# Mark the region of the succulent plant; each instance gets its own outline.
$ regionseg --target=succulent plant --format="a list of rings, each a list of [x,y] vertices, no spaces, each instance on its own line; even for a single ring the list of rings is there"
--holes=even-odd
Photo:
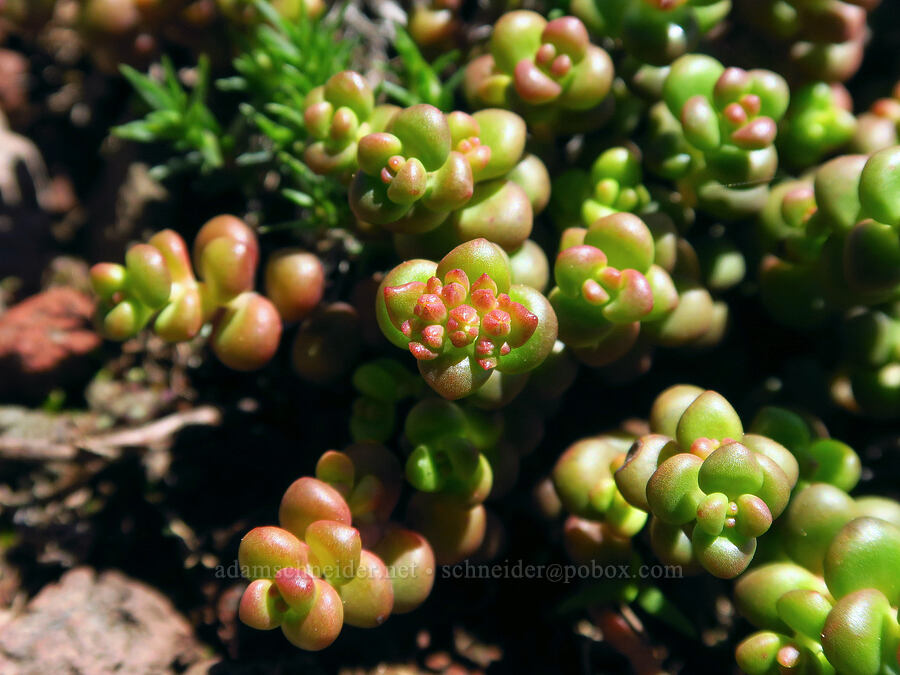
[[[778,163],[774,145],[778,123],[788,109],[789,93],[786,82],[777,73],[761,70],[745,71],[738,68],[726,68],[710,56],[688,54],[676,60],[668,71],[661,90],[666,106],[658,104],[651,109],[648,142],[651,148],[650,167],[664,177],[679,181],[679,187],[688,200],[715,216],[727,220],[739,219],[758,212],[765,203],[768,184],[774,176]]]
[[[319,304],[324,294],[325,280],[325,271],[321,261],[316,255],[299,249],[281,249],[268,258],[265,269],[265,283],[266,295],[278,311],[283,320],[287,322],[299,321],[311,313]]]
[[[641,62],[657,65],[666,65],[686,53],[694,50],[701,36],[715,28],[731,11],[731,0],[571,0],[571,11],[585,23],[591,32],[597,35],[613,37],[621,41],[624,49],[629,56]]]
[[[851,151],[866,154],[873,153],[900,143],[900,94],[900,83],[894,85],[891,96],[878,99],[870,107],[868,111],[861,114],[857,117],[857,123],[854,136],[850,144]]]
[[[597,115],[590,113],[608,96],[613,78],[613,64],[607,52],[591,43],[585,25],[577,17],[565,16],[548,21],[538,13],[527,10],[516,10],[503,15],[495,24],[490,40],[490,52],[473,60],[466,68],[464,86],[466,98],[474,108],[499,107],[517,110],[543,133],[552,135],[568,128],[596,126]]]
[[[895,168],[900,159],[900,146],[893,146],[870,155],[842,155],[818,167],[811,180],[787,181],[776,188],[760,218],[761,234],[770,253],[761,264],[761,299],[772,314],[782,322],[802,328],[819,326],[824,320],[854,306],[876,307],[891,302],[900,283],[897,228],[900,224],[900,217],[893,187]]]
[[[446,398],[453,400],[470,395],[486,383],[493,369],[505,374],[528,372],[540,364],[552,349],[557,333],[556,317],[548,301],[536,289],[511,283],[509,260],[501,248],[484,239],[475,239],[456,247],[438,263],[424,260],[407,261],[388,273],[382,282],[376,302],[378,321],[385,336],[394,344],[408,349],[418,361],[419,369],[429,386]]]
[[[614,473],[624,462],[628,449],[635,439],[627,434],[604,434],[599,436],[581,440],[570,446],[557,460],[552,474],[553,484],[561,502],[568,512],[581,519],[602,523],[606,539],[630,538],[642,529],[647,519],[647,512],[627,502],[619,490],[614,479]]]
[[[588,227],[598,219],[617,212],[639,213],[650,203],[650,194],[642,182],[641,158],[634,150],[624,147],[615,147],[602,152],[594,162],[589,173],[578,169],[568,170],[553,181],[552,213],[557,226],[564,228],[575,226]]]
[[[491,464],[483,451],[500,433],[489,434],[486,444],[482,433],[472,433],[472,418],[458,405],[449,401],[437,399],[422,401],[411,409],[405,423],[405,435],[413,449],[406,461],[406,478],[417,490],[427,493],[439,493],[467,505],[481,504],[490,494],[493,484],[493,472]]]
[[[485,109],[471,115],[458,111],[445,115],[431,105],[421,104],[401,110],[395,115],[384,132],[368,134],[360,139],[357,155],[359,168],[350,187],[350,205],[359,220],[383,226],[399,234],[413,237],[439,229],[436,237],[453,243],[440,249],[441,255],[454,245],[484,236],[511,251],[522,245],[531,232],[534,212],[541,210],[549,198],[549,179],[546,169],[536,156],[523,156],[526,137],[526,124],[517,114],[502,109]]]
[[[159,232],[145,244],[133,245],[126,254],[125,264],[99,263],[91,269],[92,286],[100,300],[98,320],[103,334],[112,339],[123,340],[132,337],[152,323],[153,331],[168,342],[179,342],[195,338],[205,324],[212,322],[211,347],[221,361],[235,370],[255,370],[268,362],[276,352],[282,331],[282,317],[274,303],[252,290],[259,256],[256,234],[235,216],[222,215],[212,219],[201,228],[194,241],[193,268],[185,241],[171,229]],[[324,281],[320,263],[307,253],[298,261],[313,273],[297,273],[298,254],[290,251],[274,257],[269,286],[287,319],[297,319],[298,305],[305,309],[318,302]]]
[[[874,308],[856,310],[842,325],[843,347],[843,361],[839,374],[849,385],[850,407],[856,411],[887,418],[894,417],[900,409],[900,380],[897,376],[900,371],[900,310],[894,302]]]
[[[394,434],[397,414],[396,407],[399,402],[411,396],[418,396],[422,387],[421,378],[410,372],[399,363],[390,359],[382,358],[366,362],[358,367],[352,375],[352,382],[359,396],[354,402],[350,420],[350,431],[355,441],[366,441],[385,442]]]
[[[900,552],[900,528],[879,518],[861,517],[849,521],[826,541],[824,573],[815,574],[794,563],[773,563],[756,568],[740,579],[736,587],[737,605],[742,614],[761,630],[742,641],[736,651],[738,664],[748,675],[769,675],[786,671],[864,675],[897,672],[899,667],[900,633],[896,610],[898,588],[896,577],[888,571]]]
[[[461,0],[414,0],[409,15],[408,31],[417,44],[424,48],[438,48],[452,43],[454,38],[462,30],[462,23],[460,17]]]
[[[787,505],[798,476],[798,464],[792,454],[779,443],[763,436],[745,433],[738,414],[721,395],[692,386],[678,385],[663,392],[654,403],[650,421],[652,434],[638,439],[615,474],[615,481],[624,498],[631,504],[650,513],[656,523],[650,537],[656,554],[664,561],[677,558],[680,537],[687,536],[693,555],[706,570],[718,577],[732,578],[744,571],[754,556],[757,537],[765,534]],[[665,550],[666,543],[675,549]]]
[[[738,0],[696,0],[573,0],[568,3],[463,3],[458,0],[409,0],[407,34],[399,24],[370,49],[355,42],[379,8],[328,12],[322,0],[98,0],[97,0],[85,0],[53,15],[50,33],[69,20],[102,70],[154,57],[174,25],[217,38],[206,26],[229,29],[219,51],[236,53],[229,76],[212,81],[205,56],[194,70],[181,53],[144,75],[120,68],[152,112],[115,130],[121,138],[167,144],[176,152],[150,173],[156,180],[195,170],[196,188],[238,205],[270,240],[234,216],[218,216],[201,227],[191,249],[173,229],[128,248],[123,264],[101,263],[91,269],[102,334],[123,341],[147,329],[169,343],[205,339],[220,361],[235,370],[256,370],[275,356],[284,324],[294,331],[287,357],[304,390],[304,405],[318,394],[351,397],[344,417],[352,444],[319,455],[314,471],[288,485],[276,524],[255,527],[241,541],[237,558],[247,582],[238,615],[251,628],[281,631],[299,649],[320,650],[335,642],[345,624],[370,629],[427,601],[440,565],[496,560],[505,544],[504,513],[519,475],[559,450],[557,425],[603,407],[598,423],[628,404],[583,398],[584,390],[626,398],[640,390],[608,388],[646,373],[660,351],[709,349],[721,342],[736,311],[736,329],[697,380],[724,383],[743,401],[802,394],[759,411],[748,426],[721,393],[687,384],[667,388],[655,399],[648,418],[568,444],[536,491],[541,519],[557,526],[541,555],[635,570],[651,559],[682,572],[735,580],[736,609],[758,630],[737,647],[737,664],[747,674],[899,675],[900,503],[889,497],[850,495],[858,485],[877,485],[855,451],[804,409],[826,410],[812,389],[829,374],[832,398],[849,411],[893,420],[900,406],[900,87],[857,118],[844,81],[858,69],[875,0]],[[695,639],[695,626],[653,582],[633,577],[579,583],[560,613],[587,610],[612,648],[624,650],[635,672],[662,672],[669,663],[644,666],[638,654],[662,652],[638,635],[627,605]],[[53,3],[0,0],[0,31],[17,31],[11,44],[34,37]],[[749,306],[758,300],[773,319],[800,333],[763,364],[746,360],[781,338],[771,327]],[[661,359],[658,381],[698,361]],[[773,366],[785,386],[756,382],[756,366]],[[730,67],[696,50],[717,39],[710,52],[754,70]],[[281,382],[274,369],[246,384]],[[582,365],[594,368],[567,398]],[[744,283],[748,262],[759,263],[757,277]],[[390,356],[385,339],[414,357]],[[875,425],[853,443],[882,431]]]
[[[797,460],[799,468],[799,478],[796,486],[798,490],[810,483],[827,483],[849,493],[856,485],[861,477],[861,463],[858,455],[849,445],[828,436],[823,423],[818,419],[802,415],[782,407],[768,406],[758,412],[749,428],[752,433],[767,437],[779,443],[790,451]]]
[[[757,27],[774,43],[780,47],[778,54],[787,57],[798,78],[842,83],[854,75],[860,66],[868,33],[867,15],[880,4],[880,0],[829,0],[825,2],[807,2],[803,0],[743,0],[739,4],[749,22]]]
[[[357,168],[357,143],[363,136],[382,130],[399,109],[395,106],[385,105],[376,107],[373,92],[363,77],[354,71],[342,71],[330,77],[324,85],[312,89],[306,97],[303,110],[304,121],[309,135],[313,141],[304,152],[304,161],[314,171],[321,174],[343,174],[349,177]]]
[[[813,166],[829,154],[843,147],[853,138],[857,123],[852,111],[852,101],[847,91],[840,85],[816,81],[792,92],[791,103],[779,130],[777,143],[780,156],[791,167],[806,168]]]
[[[383,624],[392,612],[411,612],[429,596],[435,576],[435,556],[426,538],[389,521],[400,496],[402,474],[398,460],[385,447],[372,443],[355,444],[342,452],[328,451],[321,456],[316,467],[316,477],[302,477],[291,484],[283,496],[279,511],[280,526],[255,527],[241,541],[238,556],[241,572],[250,582],[240,601],[239,618],[247,625],[264,631],[280,627],[286,638],[294,645],[309,652],[326,648],[337,638],[344,624],[369,629]]]
[[[664,212],[645,214],[646,221],[630,213],[619,212],[600,218],[587,228],[569,228],[563,234],[554,272],[557,285],[549,295],[560,322],[560,336],[580,360],[592,366],[604,366],[619,360],[634,347],[640,334],[651,344],[678,346],[718,341],[724,332],[728,312],[724,303],[714,301],[702,284],[701,271],[696,253],[687,241],[680,237],[671,219]]]

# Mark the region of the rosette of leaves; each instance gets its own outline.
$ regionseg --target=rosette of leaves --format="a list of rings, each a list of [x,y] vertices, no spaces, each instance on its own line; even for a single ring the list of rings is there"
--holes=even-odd
[[[742,281],[746,269],[742,252],[724,235],[718,238],[710,237],[698,251],[681,235],[672,217],[663,211],[645,214],[644,218],[654,237],[655,251],[654,262],[671,277],[677,297],[677,303],[667,300],[668,310],[655,319],[642,322],[642,334],[652,344],[667,347],[706,347],[716,345],[725,334],[729,315],[728,303],[712,295],[726,291]],[[669,290],[663,298],[671,298]]]
[[[167,341],[176,342],[193,339],[205,323],[212,322],[211,346],[222,363],[236,370],[251,370],[261,367],[273,357],[280,339],[283,321],[272,301],[252,290],[259,255],[256,234],[238,218],[226,215],[213,218],[201,228],[194,241],[193,260],[199,279],[195,276],[186,244],[178,234],[170,230],[159,232],[146,244],[133,245],[127,252],[125,264],[99,263],[91,269],[92,287],[99,298],[98,317],[102,333],[111,339],[124,340],[135,335],[152,322],[154,332]]]
[[[443,397],[451,400],[468,396],[485,384],[494,370],[504,374],[525,373],[537,367],[552,350],[557,334],[556,316],[549,302],[538,290],[521,284],[512,284],[509,260],[502,248],[484,239],[476,239],[457,246],[438,263],[425,260],[411,260],[399,265],[385,276],[376,299],[377,318],[383,333],[395,345],[409,350],[417,360],[420,373],[428,384]]]
[[[855,519],[869,517],[887,520],[900,528],[900,504],[888,498],[868,496],[854,498],[839,488],[828,483],[810,483],[795,492],[787,509],[766,542],[768,559],[774,561],[791,561],[820,576],[824,573],[829,545],[842,528]]]
[[[345,453],[328,452],[320,460],[316,470],[330,481],[304,476],[290,485],[283,497],[279,511],[280,527],[268,526],[254,528],[242,539],[238,557],[242,573],[250,582],[239,603],[239,619],[250,627],[262,630],[280,628],[287,639],[301,649],[313,651],[324,649],[336,640],[344,624],[365,628],[378,627],[393,613],[410,611],[426,599],[433,585],[434,556],[426,540],[416,533],[393,525],[368,531],[380,554],[364,548],[362,533],[352,525],[354,517],[382,519],[392,510],[399,495],[399,467],[385,463],[387,451],[377,446],[356,446]],[[354,507],[342,495],[347,494]]]
[[[522,245],[531,233],[534,215],[543,209],[549,195],[549,176],[541,160],[536,155],[524,155],[527,130],[524,120],[516,114],[503,109],[484,109],[471,115],[457,111],[448,114],[453,149],[464,156],[471,168],[474,185],[472,197],[464,206],[452,213],[448,225],[456,242],[461,243],[468,240],[483,237],[498,244],[508,251],[513,251]]]
[[[621,212],[611,214],[596,221],[587,228],[571,228],[564,233],[560,251],[554,266],[556,286],[548,296],[559,319],[560,339],[573,349],[576,355],[592,365],[603,365],[615,361],[632,347],[640,331],[641,322],[662,318],[678,304],[678,294],[669,274],[655,262],[655,244],[652,232],[641,219],[630,213]]]
[[[647,513],[626,502],[615,484],[613,474],[622,464],[636,437],[628,431],[619,430],[576,441],[557,459],[551,478],[553,489],[561,504],[568,514],[562,526],[563,541],[567,556],[577,564],[595,563],[627,565],[634,569],[640,567],[643,560],[633,546],[633,538],[646,525]],[[561,606],[564,610],[580,608],[588,605],[622,603],[631,604],[689,636],[695,635],[690,620],[651,582],[622,578],[612,578],[594,582],[580,589]],[[695,571],[682,568],[683,573]]]
[[[745,434],[739,416],[719,393],[680,384],[663,392],[654,403],[650,418],[651,434],[638,439],[629,452],[624,464],[614,475],[618,488],[629,503],[651,514],[651,544],[655,553],[665,562],[689,564],[695,560],[714,576],[732,578],[742,573],[750,563],[756,550],[757,538],[766,533],[787,505],[798,476],[798,462],[787,449],[771,439],[754,434]]]
[[[525,283],[543,291],[546,285],[548,264],[542,249],[529,239],[534,219],[549,203],[551,187],[549,173],[541,160],[534,154],[524,154],[506,174],[494,177],[481,171],[473,164],[475,183],[472,198],[462,207],[453,212],[438,226],[433,229],[418,227],[412,232],[394,232],[394,247],[402,257],[440,258],[457,245],[476,238],[483,237],[501,246],[509,254],[515,283]],[[506,157],[512,157],[519,153],[524,144],[517,139],[524,139],[525,126],[520,117],[507,111],[492,109],[478,112],[471,116],[457,111],[447,116],[455,135],[477,124],[482,136],[471,137],[460,134],[457,147],[470,154],[470,160],[495,154],[495,149],[514,149]],[[485,130],[493,128],[498,131],[498,141],[487,146]]]
[[[417,248],[446,253],[453,245],[484,236],[510,251],[520,248],[531,232],[534,214],[545,206],[549,195],[549,177],[543,164],[535,155],[524,155],[527,128],[521,117],[507,110],[486,108],[471,115],[458,111],[446,115],[425,104],[405,109],[389,124],[389,132],[371,134],[361,139],[358,154],[361,169],[351,185],[350,204],[361,221],[379,224],[395,232],[399,249]],[[415,150],[420,145],[428,150]]]
[[[572,0],[570,10],[582,20],[593,34],[620,40],[624,49],[629,56],[641,62],[656,65],[665,65],[696,48],[700,38],[721,23],[731,11],[731,0]]]
[[[551,212],[557,225],[562,228],[574,226],[589,226],[598,219],[617,212],[640,213],[650,202],[650,193],[644,185],[640,157],[635,150],[621,146],[608,149],[599,155],[593,163],[589,172],[578,169],[568,170],[554,180],[551,201]]]
[[[869,110],[858,116],[856,130],[850,145],[851,151],[867,154],[876,152],[900,143],[900,101],[900,81],[894,86],[891,96],[878,99],[870,106]]]
[[[464,84],[465,96],[474,108],[497,107],[517,110],[544,135],[552,136],[571,128],[592,128],[604,119],[594,111],[604,100],[611,89],[614,70],[610,57],[603,49],[592,44],[584,24],[576,17],[566,16],[547,21],[543,16],[528,10],[517,10],[503,15],[495,24],[491,36],[489,53],[475,59],[466,66]]]
[[[825,156],[842,147],[850,141],[856,130],[857,123],[852,111],[852,100],[844,86],[815,81],[792,93],[790,106],[779,130],[777,146],[780,155],[788,165],[800,169],[806,169],[818,163]]]
[[[350,186],[349,203],[355,215],[362,221],[387,227],[396,231],[423,232],[439,226],[451,212],[463,206],[472,198],[474,187],[472,168],[466,157],[453,149],[451,131],[447,118],[439,109],[427,104],[418,104],[402,110],[393,117],[385,131],[368,134],[360,139],[357,150],[358,170]]]
[[[895,299],[900,282],[900,200],[897,196],[897,167],[900,162],[900,146],[893,146],[867,157],[863,155],[845,155],[834,159],[817,168],[811,190],[808,183],[789,183],[776,192],[761,221],[764,236],[781,246],[779,258],[764,259],[761,277],[763,301],[776,317],[796,325],[814,325],[833,312],[860,305],[875,306]],[[791,277],[799,281],[791,287],[782,283]],[[785,294],[778,296],[778,285],[787,286]]]
[[[493,484],[493,469],[484,451],[498,442],[503,428],[497,419],[489,419],[488,425],[479,425],[470,412],[455,403],[440,399],[427,399],[419,403],[410,410],[404,426],[405,435],[413,449],[408,457],[405,470],[407,479],[414,488],[424,493],[444,495],[466,506],[473,506],[483,503],[491,492]]]
[[[876,517],[861,517],[847,522],[825,545],[824,569],[817,575],[794,563],[772,563],[753,570],[739,580],[736,587],[736,603],[740,612],[760,630],[739,643],[736,652],[737,664],[749,675],[774,675],[785,672],[836,673],[851,675],[876,675],[900,672],[900,628],[896,609],[900,601],[900,589],[895,572],[896,561],[900,555],[900,530],[896,525]]]
[[[826,0],[822,2],[809,2],[805,0],[743,0],[740,4],[744,16],[773,42],[781,47],[780,52],[788,58],[798,78],[831,82],[844,82],[856,73],[861,63],[868,34],[867,15],[880,4],[880,0]]]
[[[770,71],[726,68],[713,57],[688,53],[673,63],[663,85],[664,108],[657,106],[651,111],[649,143],[654,155],[649,164],[665,177],[679,181],[679,187],[688,200],[714,216],[727,220],[738,219],[756,213],[764,206],[770,182],[779,164],[775,144],[778,123],[788,109],[789,91],[784,78]]]
[[[357,72],[347,70],[332,75],[325,84],[311,90],[304,101],[303,118],[311,142],[304,151],[304,161],[315,173],[336,175],[348,178],[357,168],[357,145],[359,140],[368,134],[382,131],[399,109],[391,105],[376,106],[373,92],[363,77]]]

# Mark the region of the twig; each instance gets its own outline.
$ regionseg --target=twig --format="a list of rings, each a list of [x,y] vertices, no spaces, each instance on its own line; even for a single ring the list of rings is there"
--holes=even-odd
[[[0,437],[0,455],[5,459],[24,461],[64,461],[73,459],[77,454],[77,448],[71,444],[48,441],[44,439]]]
[[[203,406],[181,413],[174,413],[141,427],[113,432],[76,441],[75,446],[81,449],[104,457],[113,458],[119,456],[121,448],[150,446],[167,439],[185,427],[194,425],[209,426],[219,426],[222,418],[221,412],[213,406]]]
[[[188,411],[172,414],[138,428],[114,431],[94,436],[79,438],[69,442],[57,442],[41,439],[0,437],[0,457],[11,460],[41,462],[46,461],[67,461],[74,460],[81,450],[108,459],[114,459],[120,456],[122,448],[150,446],[168,439],[183,428],[191,425],[218,426],[222,419],[221,411],[212,406],[202,406]]]

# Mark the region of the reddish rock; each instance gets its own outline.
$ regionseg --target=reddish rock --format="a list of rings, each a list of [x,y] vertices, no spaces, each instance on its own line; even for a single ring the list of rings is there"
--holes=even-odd
[[[0,388],[6,392],[20,387],[32,392],[47,385],[58,386],[74,361],[100,346],[101,339],[92,328],[91,321],[95,303],[85,294],[71,288],[61,287],[50,289],[26,299],[0,315],[0,383]]]
[[[89,568],[79,568],[66,573],[57,583],[46,586],[27,606],[23,613],[6,624],[0,634],[0,672],[27,675],[53,673],[165,673],[182,672],[203,657],[203,647],[197,642],[190,625],[165,597],[157,591],[116,571],[99,573]]]

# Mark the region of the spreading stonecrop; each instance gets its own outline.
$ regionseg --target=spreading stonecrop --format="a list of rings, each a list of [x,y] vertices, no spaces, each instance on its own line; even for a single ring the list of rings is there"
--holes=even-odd
[[[167,58],[146,76],[120,68],[151,112],[116,129],[119,138],[170,145],[175,153],[151,173],[156,179],[194,170],[204,190],[233,190],[260,231],[305,246],[261,251],[255,230],[234,216],[218,216],[200,228],[192,249],[171,229],[127,249],[124,264],[100,263],[91,270],[102,334],[123,341],[147,329],[169,343],[208,337],[213,352],[230,368],[253,371],[273,359],[285,324],[299,323],[287,357],[303,384],[353,396],[345,430],[353,445],[320,455],[313,474],[292,482],[281,500],[278,526],[255,527],[242,539],[238,557],[247,585],[238,616],[253,629],[280,629],[292,644],[309,651],[332,645],[345,625],[370,628],[421,605],[431,593],[437,566],[496,557],[506,531],[489,508],[514,488],[527,455],[543,462],[573,402],[563,397],[584,364],[599,408],[618,383],[643,376],[663,349],[701,350],[725,343],[715,367],[740,354],[715,381],[732,383],[753,340],[774,328],[747,306],[758,301],[775,321],[801,332],[802,348],[828,365],[832,398],[849,411],[892,419],[900,413],[900,87],[856,117],[845,81],[859,68],[874,0],[737,0],[674,0],[570,0],[543,15],[514,3],[409,0],[407,30],[397,26],[388,43],[357,49],[358,25],[347,26],[319,0],[85,0],[77,5],[78,31],[101,69],[150,58],[171,28],[229,27],[244,36],[227,77],[210,81],[214,52],[192,69]],[[766,405],[747,426],[721,393],[679,384],[657,396],[648,418],[569,444],[536,489],[538,511],[571,561],[637,567],[654,557],[680,574],[736,579],[736,608],[758,630],[737,647],[737,662],[746,674],[899,675],[900,502],[849,493],[871,479],[856,451],[803,409]],[[633,578],[582,583],[562,610],[631,605],[693,638],[697,628],[651,580]],[[0,27],[22,36],[58,19],[47,1],[0,0]],[[780,392],[811,391],[805,362],[787,364]],[[776,394],[773,380],[742,392],[753,401]],[[713,53],[755,69],[732,68],[697,50],[717,40]],[[413,360],[385,358],[388,342],[412,354]],[[391,54],[387,67],[364,62],[360,55]],[[660,379],[680,365],[663,357]],[[745,283],[747,260],[760,265]],[[748,16],[755,31],[734,30]]]
[[[844,402],[852,409],[879,417],[891,418],[900,413],[900,307],[895,301],[875,308],[858,309],[842,324],[843,350],[843,360],[838,373],[838,382],[847,382],[852,399]]]
[[[592,164],[589,172],[578,169],[568,170],[553,181],[552,188],[551,212],[558,227],[589,226],[597,220],[613,213],[624,212],[640,213],[651,201],[650,193],[643,183],[641,157],[633,149],[625,147],[613,147],[601,153]]]
[[[736,651],[737,664],[749,675],[774,675],[785,672],[838,673],[842,675],[894,674],[900,671],[900,628],[896,608],[900,602],[900,593],[896,573],[896,562],[900,557],[900,529],[897,524],[881,517],[854,517],[827,539],[820,530],[812,534],[819,544],[824,539],[824,569],[814,572],[792,562],[775,562],[754,569],[739,580],[735,589],[738,610],[760,630],[742,641]]]
[[[289,486],[282,499],[279,511],[279,526],[263,526],[252,529],[241,541],[238,558],[242,574],[250,581],[239,604],[239,619],[249,626],[261,630],[280,628],[287,639],[299,648],[316,652],[332,644],[344,625],[372,629],[384,623],[392,613],[409,613],[428,598],[435,578],[435,556],[426,538],[389,520],[400,496],[402,474],[398,460],[384,446],[363,443],[352,446],[343,452],[329,451],[322,455],[316,467],[316,477],[302,477]]]
[[[638,439],[615,474],[615,482],[624,497],[630,504],[651,514],[651,540],[654,552],[664,561],[688,563],[696,561],[716,577],[733,578],[742,573],[753,559],[759,537],[767,532],[787,506],[799,474],[798,462],[789,450],[774,440],[755,434],[745,433],[738,414],[720,394],[691,386],[679,385],[663,392],[654,403],[650,418],[651,433]]]
[[[779,407],[767,406],[759,411],[750,425],[750,432],[774,440],[790,450],[798,462],[798,481],[796,486],[798,490],[811,483],[826,483],[848,492],[856,486],[861,476],[861,462],[858,455],[849,445],[829,436],[823,423],[816,418]]]
[[[373,92],[363,77],[354,71],[342,71],[332,76],[325,84],[311,90],[304,101],[303,117],[311,142],[304,152],[304,161],[314,171],[321,174],[332,174],[347,178],[357,170],[357,142],[365,135],[382,131],[389,121],[400,110],[396,106],[386,105],[376,106]]]
[[[739,5],[742,15],[752,25],[758,27],[765,37],[777,46],[779,57],[787,58],[797,78],[830,82],[842,82],[851,78],[860,67],[868,34],[867,15],[880,4],[880,0],[829,0],[822,2],[809,2],[805,0],[740,0]]]
[[[627,55],[639,62],[659,66],[665,66],[686,53],[694,50],[702,36],[710,32],[726,18],[731,9],[731,0],[571,0],[571,11],[583,21],[591,32],[598,36],[611,37],[620,40]]]
[[[273,358],[281,337],[282,321],[295,321],[307,315],[321,301],[325,280],[323,266],[316,256],[294,249],[281,251],[270,259],[266,271],[267,297],[252,291],[260,252],[256,235],[244,222],[234,216],[224,215],[212,219],[200,229],[194,241],[193,262],[183,239],[173,230],[164,230],[153,236],[147,244],[136,244],[127,251],[124,264],[98,263],[91,270],[91,283],[99,299],[98,320],[101,331],[109,339],[124,340],[134,336],[151,324],[154,333],[168,342],[180,342],[194,339],[206,324],[212,323],[210,341],[213,351],[224,364],[236,370],[255,370]]]
[[[506,13],[495,23],[490,42],[490,53],[479,57],[468,64],[465,73],[464,90],[469,104],[474,108],[497,107],[518,110],[534,129],[550,136],[569,129],[592,128],[602,118],[596,111],[610,92],[614,71],[611,59],[603,49],[591,43],[586,27],[577,17],[565,16],[548,21],[538,13],[526,9]]]
[[[657,104],[651,111],[648,141],[653,155],[649,160],[651,168],[665,178],[676,180],[686,197],[715,217],[730,220],[743,218],[757,213],[765,203],[769,184],[778,168],[778,156],[774,145],[780,120],[788,109],[790,94],[787,84],[780,75],[766,70],[745,71],[738,68],[726,68],[711,56],[688,54],[673,62],[661,89],[665,105]]]
[[[627,453],[636,438],[628,433],[604,434],[578,441],[567,449],[556,462],[552,475],[553,486],[563,506],[571,516],[564,530],[567,549],[575,560],[604,559],[607,545],[616,553],[621,547],[621,540],[631,538],[643,528],[648,517],[645,511],[627,502],[616,485],[614,474],[624,464]],[[592,528],[588,522],[601,524]]]
[[[852,111],[852,101],[846,89],[842,85],[814,82],[792,92],[790,105],[779,130],[777,141],[779,155],[789,165],[796,168],[805,169],[813,166],[827,155],[845,146],[854,136],[857,126],[857,120]]]
[[[701,268],[696,253],[687,241],[680,237],[671,218],[663,212],[648,213],[645,220],[628,212],[614,212],[595,221],[588,228],[572,227],[564,231],[554,269],[556,285],[548,297],[559,319],[559,336],[585,364],[602,367],[615,362],[635,348],[649,350],[655,345],[671,347],[690,345],[701,346],[715,344],[724,333],[727,317],[727,304],[714,300],[703,284]],[[744,275],[741,261],[737,277],[725,271],[734,263],[718,264],[711,259],[707,283],[726,289]],[[721,258],[725,251],[710,253],[710,258]]]
[[[517,114],[501,109],[484,109],[471,115],[457,110],[446,115],[430,104],[418,104],[403,109],[390,105],[375,106],[373,93],[360,74],[346,70],[331,77],[326,84],[313,90],[305,101],[304,119],[312,141],[304,151],[304,160],[316,173],[336,175],[350,181],[349,202],[355,216],[363,223],[374,224],[407,237],[406,247],[423,245],[416,236],[441,228],[426,245],[438,246],[442,255],[454,245],[483,236],[511,251],[519,248],[531,233],[533,217],[543,209],[549,198],[549,175],[538,157],[525,154],[526,124]]]
[[[897,360],[892,318],[900,280],[900,201],[897,196],[897,168],[900,164],[900,146],[890,146],[871,155],[843,155],[824,163],[808,178],[785,181],[774,188],[759,221],[761,238],[768,253],[762,260],[760,272],[760,298],[767,309],[778,321],[802,329],[813,329],[841,317],[845,359],[839,375],[849,392],[841,403],[879,415],[892,415],[898,408]]]
[[[878,99],[871,105],[868,111],[858,115],[856,129],[850,147],[850,151],[866,154],[872,153],[900,144],[900,81],[894,87],[890,96]]]
[[[545,297],[529,286],[512,284],[509,258],[499,246],[481,238],[457,246],[438,263],[425,260],[408,261],[395,268],[384,277],[376,301],[378,322],[385,336],[396,345],[408,349],[417,360],[419,369],[426,382],[443,397],[453,400],[470,395],[486,383],[493,370],[511,374],[527,372],[537,367],[551,351],[557,335],[557,323],[554,311]]]

